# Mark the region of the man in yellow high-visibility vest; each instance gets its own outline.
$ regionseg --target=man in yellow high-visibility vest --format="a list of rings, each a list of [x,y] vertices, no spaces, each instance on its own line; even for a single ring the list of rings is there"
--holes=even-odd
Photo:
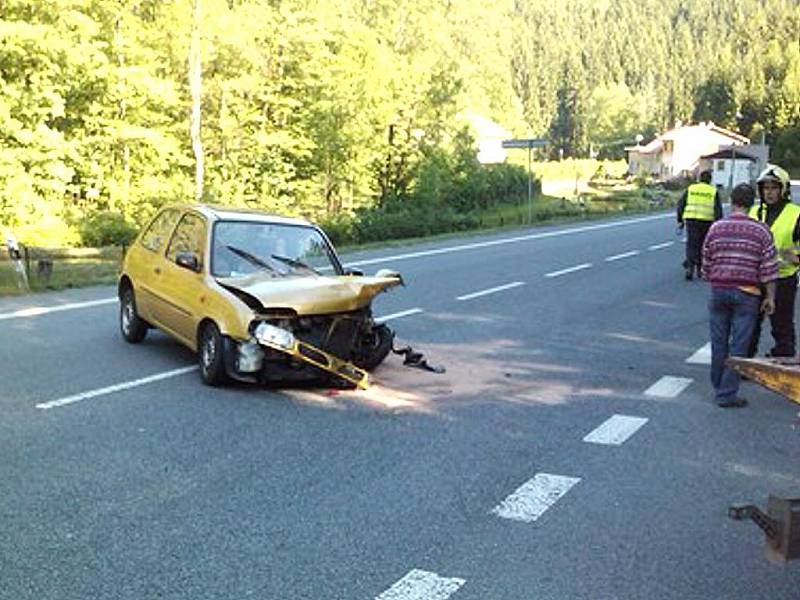
[[[776,165],[768,164],[757,180],[760,202],[750,210],[750,217],[758,220],[770,227],[779,257],[779,270],[775,293],[775,309],[770,317],[772,334],[774,345],[767,355],[777,357],[791,357],[795,355],[796,341],[794,317],[800,262],[798,255],[798,245],[800,241],[800,206],[791,203],[791,183],[789,175],[784,169]],[[749,356],[756,355],[762,325],[759,320],[750,348]]]
[[[689,185],[679,200],[677,208],[677,221],[681,227],[686,226],[687,238],[684,263],[685,275],[686,280],[692,280],[695,272],[699,275],[701,266],[703,242],[712,223],[722,217],[722,210],[721,201],[716,187],[711,184],[711,172],[706,170],[700,173],[700,181]]]

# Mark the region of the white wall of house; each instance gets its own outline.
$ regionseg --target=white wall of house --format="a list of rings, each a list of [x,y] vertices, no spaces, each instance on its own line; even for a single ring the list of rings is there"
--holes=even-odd
[[[721,147],[733,145],[730,137],[702,125],[698,125],[675,130],[667,135],[673,140],[673,147],[669,158],[665,157],[665,161],[667,168],[667,175],[671,176],[690,175],[698,168],[700,156],[717,152]]]
[[[473,112],[467,112],[461,116],[469,122],[478,147],[477,158],[480,163],[485,164],[500,163],[505,162],[508,156],[507,152],[502,146],[502,142],[512,137],[511,132],[501,126],[497,123],[481,115]]]

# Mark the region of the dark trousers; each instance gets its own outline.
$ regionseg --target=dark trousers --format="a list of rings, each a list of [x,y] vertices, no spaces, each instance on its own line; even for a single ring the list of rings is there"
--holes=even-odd
[[[702,248],[704,241],[712,222],[692,219],[686,219],[685,222],[687,237],[687,241],[685,251],[685,259],[683,266],[688,270],[693,267],[699,272],[702,262]]]
[[[740,377],[738,373],[725,365],[725,361],[729,356],[742,357],[746,355],[759,314],[760,297],[746,293],[736,288],[712,288],[709,304],[710,322],[710,333],[712,356],[710,376],[717,402],[725,402],[735,400],[739,389]]]
[[[790,357],[795,355],[796,347],[796,340],[794,319],[795,303],[798,281],[798,276],[794,275],[789,277],[779,278],[776,283],[775,298],[775,310],[770,317],[771,327],[771,332],[774,342],[773,348],[768,353],[773,356],[779,356]],[[748,356],[752,357],[756,355],[760,338],[763,315],[760,315],[756,325]]]

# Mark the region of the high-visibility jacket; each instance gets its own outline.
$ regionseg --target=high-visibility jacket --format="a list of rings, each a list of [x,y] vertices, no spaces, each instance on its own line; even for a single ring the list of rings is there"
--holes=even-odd
[[[770,227],[775,245],[779,253],[783,251],[789,250],[796,251],[795,244],[793,240],[794,229],[800,215],[800,206],[790,203],[786,203],[781,211]],[[779,264],[779,278],[788,277],[793,275],[798,272],[799,266],[781,261]],[[765,222],[767,212],[766,205],[760,212],[759,205],[754,205],[751,209],[749,215],[751,218]],[[761,211],[761,219],[758,218]]]
[[[686,203],[683,214],[683,219],[690,219],[706,221],[714,221],[715,213],[715,208],[716,188],[710,184],[701,182],[692,184],[687,189],[687,194]]]

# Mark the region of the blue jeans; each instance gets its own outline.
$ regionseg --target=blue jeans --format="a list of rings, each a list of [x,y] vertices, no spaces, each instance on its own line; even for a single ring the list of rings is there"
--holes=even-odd
[[[711,351],[711,382],[718,402],[726,402],[736,399],[739,390],[740,378],[739,374],[726,366],[725,361],[728,356],[746,357],[758,318],[761,300],[760,296],[749,294],[735,288],[712,288],[709,304]]]

